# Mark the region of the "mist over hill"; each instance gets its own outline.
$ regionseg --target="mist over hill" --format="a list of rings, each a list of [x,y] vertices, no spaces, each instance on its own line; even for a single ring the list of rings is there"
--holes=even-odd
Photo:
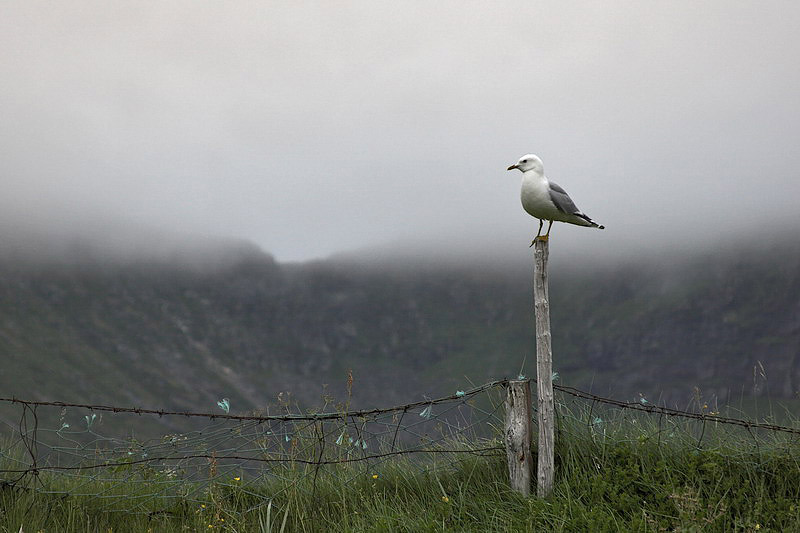
[[[73,247],[70,261],[4,255],[0,263],[0,396],[176,409],[213,410],[218,399],[229,397],[234,411],[254,410],[275,401],[279,392],[304,406],[321,406],[323,394],[342,399],[349,370],[354,373],[353,406],[382,406],[446,394],[490,379],[535,373],[530,264],[526,260],[439,260],[426,252],[380,255],[371,250],[307,263],[281,264],[254,246],[231,240],[176,253],[163,253],[141,260],[100,255]],[[557,243],[551,245],[551,301],[554,365],[563,383],[630,400],[639,396],[683,406],[698,388],[705,398],[722,402],[769,394],[774,400],[797,398],[800,380],[800,244],[786,234],[767,241],[752,240],[683,255],[669,254],[636,259],[581,261],[562,256]]]

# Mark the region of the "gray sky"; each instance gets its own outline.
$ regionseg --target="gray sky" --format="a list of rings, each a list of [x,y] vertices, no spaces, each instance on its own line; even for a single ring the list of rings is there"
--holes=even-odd
[[[745,226],[797,225],[800,194],[800,4],[793,2],[314,2],[39,2],[20,0],[0,3],[0,201],[6,232],[34,224],[63,230],[73,222],[98,216],[182,232],[250,239],[282,260],[310,259],[339,251],[395,241],[432,240],[456,247],[509,246],[525,250],[536,224],[519,206],[519,174],[504,169],[530,151],[543,157],[547,176],[562,185],[585,212],[608,227],[604,232],[560,224],[553,232],[565,247],[650,248],[677,236],[689,242],[735,236]]]

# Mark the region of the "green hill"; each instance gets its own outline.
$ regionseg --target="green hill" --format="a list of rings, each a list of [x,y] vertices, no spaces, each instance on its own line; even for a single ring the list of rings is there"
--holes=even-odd
[[[0,396],[211,411],[221,397],[229,397],[234,411],[250,410],[274,401],[280,391],[304,405],[319,405],[321,394],[343,395],[348,369],[354,371],[354,406],[384,406],[453,392],[467,383],[516,375],[527,356],[523,373],[534,374],[531,291],[529,265],[459,261],[409,265],[389,257],[374,261],[359,255],[302,264],[280,264],[255,248],[237,243],[218,249],[203,259],[102,260],[89,253],[69,261],[5,260],[0,267]],[[555,369],[564,383],[623,398],[644,397],[685,406],[697,389],[710,401],[738,401],[767,394],[774,399],[793,399],[800,389],[800,244],[787,239],[744,254],[733,248],[700,253],[674,261],[659,258],[575,264],[551,250],[551,304]]]

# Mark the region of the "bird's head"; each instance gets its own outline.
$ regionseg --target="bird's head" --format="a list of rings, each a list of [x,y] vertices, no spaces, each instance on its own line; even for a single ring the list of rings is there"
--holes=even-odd
[[[528,154],[521,157],[516,164],[510,166],[507,170],[519,169],[520,171],[525,172],[532,170],[539,174],[543,173],[543,164],[541,160],[538,156],[532,154]]]

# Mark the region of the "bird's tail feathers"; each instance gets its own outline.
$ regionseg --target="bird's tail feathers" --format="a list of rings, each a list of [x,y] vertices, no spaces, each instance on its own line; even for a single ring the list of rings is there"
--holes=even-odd
[[[590,227],[593,227],[599,229],[605,229],[605,226],[599,224],[590,218],[589,216],[582,213],[576,213],[575,215],[583,219],[587,222],[588,222]]]

